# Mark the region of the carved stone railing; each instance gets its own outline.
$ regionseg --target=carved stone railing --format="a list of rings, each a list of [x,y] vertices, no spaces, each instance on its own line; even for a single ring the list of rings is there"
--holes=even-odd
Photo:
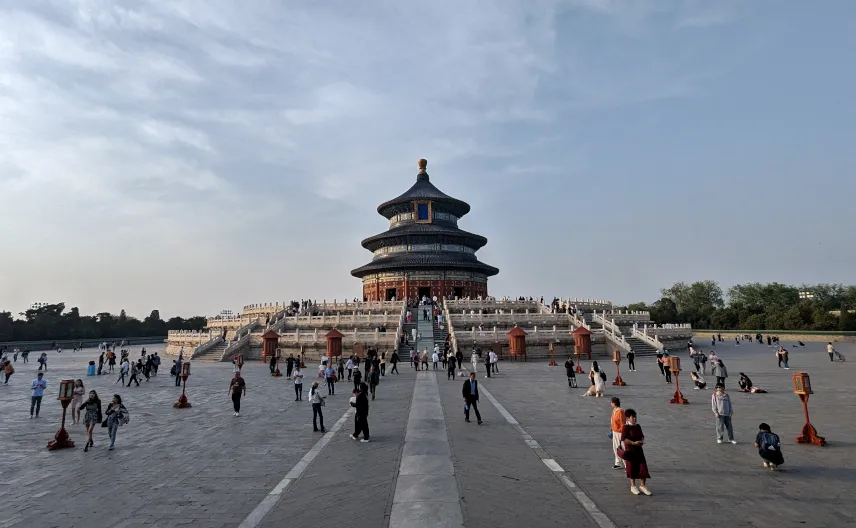
[[[248,347],[251,339],[252,332],[262,325],[257,321],[254,321],[242,327],[237,330],[231,342],[227,345],[221,358],[223,360],[232,354],[236,354],[242,352],[244,348]]]
[[[644,335],[651,336],[659,341],[662,337],[668,340],[672,340],[685,337],[690,338],[693,334],[693,330],[691,324],[669,324],[665,325],[644,325],[641,330],[637,327],[637,331]]]
[[[447,330],[449,337],[450,349],[453,354],[456,354],[458,350],[458,346],[457,337],[455,333],[455,327],[447,304],[445,299],[442,306],[442,309],[447,326]]]
[[[602,317],[611,320],[620,325],[627,324],[639,323],[643,324],[651,321],[650,313],[646,311],[609,311],[603,310],[598,312]]]
[[[625,337],[621,332],[620,328],[611,320],[597,313],[593,313],[592,320],[601,324],[605,333],[606,339],[618,348],[628,353],[632,349]]]
[[[574,338],[572,333],[573,329],[567,328],[550,327],[548,328],[534,326],[532,327],[519,327],[527,332],[526,340],[527,344],[544,344],[552,342],[557,343],[574,343]],[[479,330],[475,327],[472,327],[468,330],[463,330],[459,328],[455,330],[456,347],[460,343],[468,344],[473,342],[480,343],[488,342],[492,343],[507,342],[507,330],[495,327],[490,330]],[[593,332],[593,340],[597,340],[595,336]],[[601,332],[600,337],[604,336]]]
[[[209,331],[183,330],[168,330],[168,338],[198,338],[204,341],[210,340],[213,334]]]
[[[331,312],[349,310],[396,311],[405,303],[402,301],[386,301],[354,302],[346,300],[342,302],[335,301],[329,302],[325,301],[311,305],[312,311],[325,312]],[[244,306],[242,315],[248,315],[267,316],[287,310],[291,307],[291,303],[272,302],[274,303],[263,303]]]
[[[347,344],[352,345],[356,343],[391,345],[397,343],[400,334],[391,331],[385,332],[381,332],[377,330],[371,331],[361,331],[355,328],[351,330],[339,328],[343,335],[343,344]],[[284,346],[302,344],[318,344],[326,342],[325,336],[329,329],[323,329],[301,330],[299,328],[292,332],[279,333],[279,342],[280,346]]]
[[[454,313],[450,314],[448,319],[462,327],[467,327],[480,324],[495,324],[502,323],[512,326],[516,323],[520,326],[524,324],[529,326],[540,325],[572,326],[572,319],[568,314],[562,313],[523,313],[515,312],[513,313],[481,313],[467,314]]]
[[[635,324],[632,330],[631,337],[637,338],[659,350],[665,348],[664,344],[658,340],[657,336],[651,336],[645,333],[638,331],[638,328]]]

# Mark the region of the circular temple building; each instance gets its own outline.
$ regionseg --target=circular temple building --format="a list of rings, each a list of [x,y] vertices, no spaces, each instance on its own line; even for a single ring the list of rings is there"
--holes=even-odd
[[[361,245],[375,255],[370,263],[353,270],[350,274],[363,280],[363,297],[365,301],[414,299],[422,296],[444,298],[487,296],[487,279],[499,273],[498,269],[481,262],[476,258],[476,251],[487,244],[485,237],[458,229],[458,220],[470,211],[469,204],[445,194],[433,185],[426,170],[427,161],[421,158],[416,183],[403,194],[380,205],[377,212],[389,220],[390,225],[387,231],[363,240]]]

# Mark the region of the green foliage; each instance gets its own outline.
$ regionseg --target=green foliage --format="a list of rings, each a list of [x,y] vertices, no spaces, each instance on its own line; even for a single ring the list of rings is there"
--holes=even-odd
[[[133,337],[166,336],[168,330],[200,330],[206,326],[206,318],[197,316],[187,319],[175,316],[166,322],[161,319],[158,310],[153,310],[150,315],[141,321],[126,314],[125,310],[121,310],[118,316],[105,312],[92,316],[81,316],[76,306],[65,312],[65,303],[56,303],[28,310],[20,314],[21,318],[16,320],[10,312],[0,312],[0,342],[44,340],[85,340]]]
[[[838,284],[827,284],[792,286],[778,283],[751,283],[732,286],[727,292],[727,302],[719,285],[713,280],[690,283],[679,282],[662,290],[662,298],[650,305],[643,303],[634,303],[626,307],[631,310],[648,310],[654,323],[690,323],[696,328],[711,328],[725,330],[856,331],[856,317],[846,309],[856,307],[856,286],[845,286]],[[813,297],[801,300],[800,293],[804,291],[811,292]],[[830,313],[835,310],[840,310],[840,314]]]

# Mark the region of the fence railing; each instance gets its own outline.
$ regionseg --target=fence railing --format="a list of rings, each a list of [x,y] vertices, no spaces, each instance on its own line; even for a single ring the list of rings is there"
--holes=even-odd
[[[626,340],[625,336],[621,332],[619,327],[611,320],[597,313],[593,313],[592,320],[601,324],[605,333],[606,339],[618,348],[626,352],[632,351],[632,348]]]
[[[226,342],[223,338],[218,335],[218,336],[196,347],[190,355],[190,359],[193,359],[206,353],[212,349],[220,344]]]

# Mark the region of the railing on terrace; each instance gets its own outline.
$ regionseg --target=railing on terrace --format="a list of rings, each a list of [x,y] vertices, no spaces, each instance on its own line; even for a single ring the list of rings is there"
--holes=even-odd
[[[644,335],[651,336],[655,339],[659,340],[659,338],[663,337],[667,338],[672,337],[690,337],[694,332],[690,324],[668,324],[666,325],[643,325],[641,332],[639,332],[639,326],[634,324],[635,330]]]
[[[552,327],[546,329],[542,327],[535,326],[531,328],[519,327],[527,332],[526,339],[527,343],[538,343],[548,341],[573,341],[573,334],[571,329]],[[457,340],[482,342],[486,341],[497,342],[502,342],[507,341],[507,334],[508,330],[495,328],[488,330],[480,330],[473,327],[469,330],[455,330],[455,336]]]
[[[633,325],[631,336],[649,344],[659,350],[665,348],[664,344],[660,342],[657,336],[651,336],[644,332],[639,332],[637,325]]]
[[[221,359],[225,358],[232,354],[236,353],[243,348],[249,345],[252,333],[261,324],[257,321],[252,321],[237,330],[231,341],[225,349]]]
[[[324,301],[310,305],[313,311],[359,310],[392,310],[401,306],[405,301],[383,301],[355,302],[346,300],[339,302],[336,300],[330,302]],[[274,303],[262,303],[247,305],[243,307],[243,315],[252,314],[264,314],[275,313],[287,310],[292,307],[290,303],[272,302]]]
[[[651,320],[649,311],[624,311],[620,310],[612,311],[601,310],[599,313],[605,318],[612,320],[618,323],[644,323]]]
[[[464,326],[469,326],[469,323],[494,323],[503,322],[512,324],[516,322],[518,323],[545,324],[563,324],[568,325],[572,324],[572,320],[568,314],[560,313],[555,314],[549,313],[490,313],[458,314],[454,313],[449,315],[451,320]]]
[[[447,330],[449,337],[450,349],[453,354],[456,354],[458,350],[457,336],[456,335],[454,326],[448,306],[444,299],[442,309],[447,326]]]
[[[190,359],[193,359],[199,356],[204,354],[213,348],[226,341],[222,337],[218,336],[210,340],[197,346],[190,355]]]
[[[209,331],[183,330],[168,330],[168,338],[175,337],[193,337],[202,336],[210,339],[213,333]]]
[[[343,335],[343,343],[366,343],[370,344],[381,343],[396,343],[399,338],[398,332],[362,331],[357,329],[349,330],[340,329]],[[279,333],[279,344],[312,343],[325,342],[325,336],[327,330],[314,329],[309,331],[302,331],[298,329],[294,332]]]
[[[616,346],[626,352],[631,351],[631,347],[617,325],[611,320],[597,313],[593,313],[592,320],[601,324],[603,328],[606,338]]]

